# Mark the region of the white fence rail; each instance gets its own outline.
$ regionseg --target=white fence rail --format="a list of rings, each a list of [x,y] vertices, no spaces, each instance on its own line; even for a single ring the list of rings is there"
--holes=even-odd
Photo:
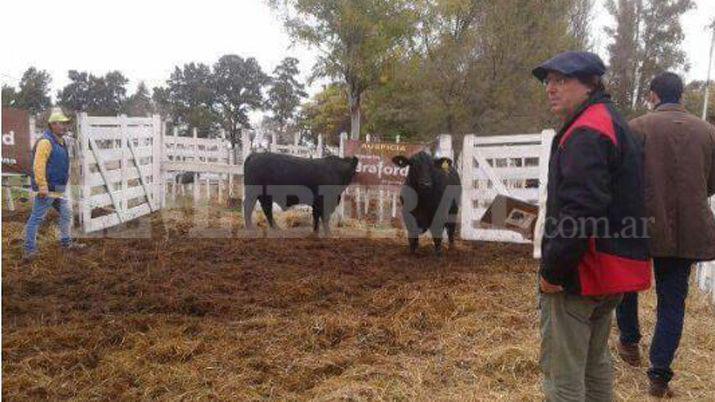
[[[479,222],[482,216],[497,194],[503,194],[536,204],[540,199],[540,183],[546,180],[544,160],[548,161],[550,143],[554,135],[553,130],[545,130],[539,134],[531,134],[479,137],[467,134],[464,138],[462,154],[459,163],[462,183],[461,222],[461,238],[471,240],[504,241],[522,243],[529,242],[519,234],[511,231],[481,228]]]
[[[80,203],[80,220],[85,234],[111,227],[147,214],[160,208],[163,204],[163,183],[160,163],[162,156],[161,132],[162,124],[158,116],[147,118],[129,118],[123,115],[115,117],[101,117],[87,116],[85,113],[78,115],[79,147],[81,174],[82,199]]]

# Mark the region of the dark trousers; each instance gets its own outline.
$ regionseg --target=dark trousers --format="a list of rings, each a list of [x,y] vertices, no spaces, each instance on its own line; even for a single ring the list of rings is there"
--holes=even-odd
[[[668,382],[674,376],[670,367],[679,344],[682,333],[689,277],[693,261],[687,259],[669,258],[654,258],[654,271],[656,284],[657,304],[657,319],[650,350],[650,360],[651,366],[647,373],[652,380],[658,378]],[[638,293],[627,293],[616,310],[617,321],[620,332],[620,339],[622,343],[633,344],[638,343],[641,338],[638,320]]]

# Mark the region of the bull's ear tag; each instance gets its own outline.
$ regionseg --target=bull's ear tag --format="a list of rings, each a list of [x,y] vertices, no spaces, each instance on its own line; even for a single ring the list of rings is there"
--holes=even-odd
[[[448,171],[449,169],[449,162],[446,160],[444,160],[442,164],[442,166],[441,166],[444,171]]]

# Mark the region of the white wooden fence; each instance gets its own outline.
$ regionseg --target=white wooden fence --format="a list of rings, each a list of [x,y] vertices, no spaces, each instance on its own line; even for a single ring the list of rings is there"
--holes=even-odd
[[[538,134],[529,134],[481,137],[470,135],[464,136],[463,149],[459,162],[462,185],[461,218],[461,238],[469,240],[503,241],[523,243],[530,242],[515,232],[483,228],[479,224],[481,217],[498,193],[507,195],[537,204],[540,199],[540,183],[545,183],[551,139],[555,134],[553,130],[545,130]]]
[[[697,264],[696,271],[696,281],[701,290],[710,295],[711,302],[715,305],[715,261],[710,261]],[[715,212],[715,195],[710,200],[710,206],[714,214]]]
[[[129,118],[125,116],[111,117],[93,117],[83,113],[78,115],[79,147],[82,195],[80,206],[80,221],[84,232],[89,233],[108,228],[150,213],[161,208],[164,204],[164,186],[160,162],[163,154],[162,135],[162,123],[158,116],[143,118]]]

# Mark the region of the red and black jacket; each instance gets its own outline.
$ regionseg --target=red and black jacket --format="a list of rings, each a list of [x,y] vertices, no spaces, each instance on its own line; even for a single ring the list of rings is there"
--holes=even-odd
[[[642,150],[630,133],[627,124],[614,107],[607,94],[597,93],[588,100],[563,127],[553,140],[549,168],[547,207],[540,273],[548,282],[563,286],[566,291],[587,296],[596,296],[644,290],[650,287],[651,276],[644,202],[644,181],[642,167]]]

